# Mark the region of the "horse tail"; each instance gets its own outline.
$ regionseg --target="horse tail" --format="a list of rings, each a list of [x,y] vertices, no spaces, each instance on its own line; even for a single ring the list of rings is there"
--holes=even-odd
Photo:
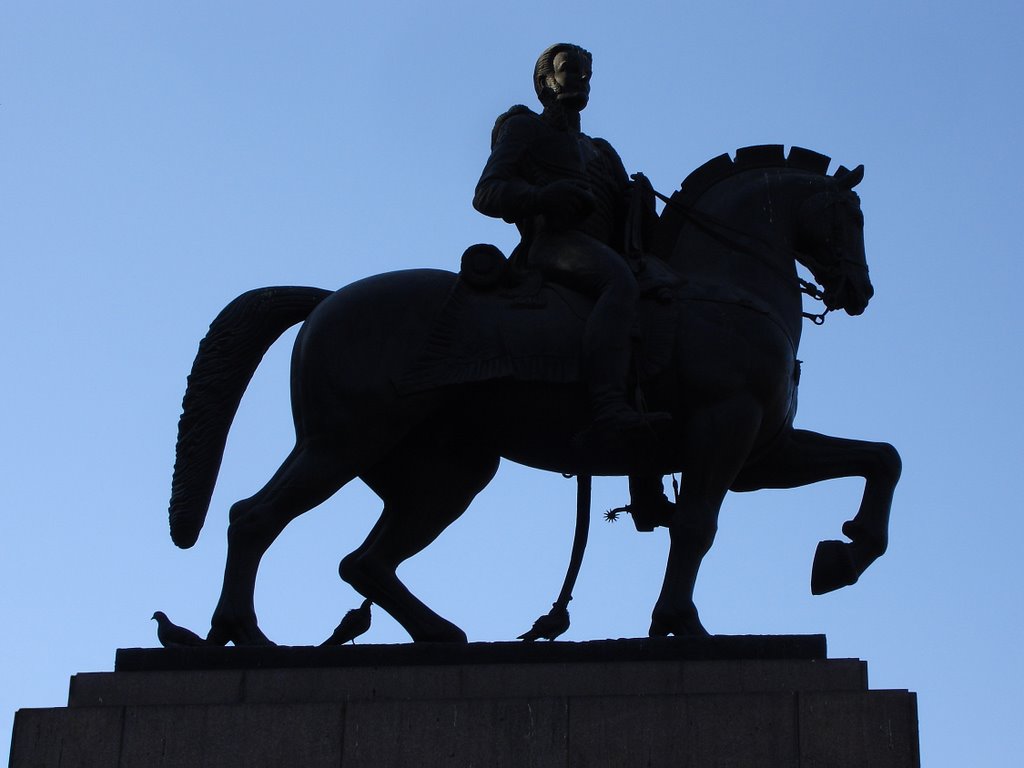
[[[245,389],[267,350],[287,329],[304,320],[332,292],[312,287],[268,287],[247,292],[234,299],[215,318],[200,345],[188,379],[179,422],[169,512],[170,535],[177,547],[188,548],[195,544],[204,523],[223,456],[228,432]]]

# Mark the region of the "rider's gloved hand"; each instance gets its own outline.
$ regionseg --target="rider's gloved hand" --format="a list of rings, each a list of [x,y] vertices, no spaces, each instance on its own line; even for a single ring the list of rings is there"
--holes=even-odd
[[[585,219],[595,208],[596,200],[589,186],[582,181],[560,180],[546,185],[538,190],[535,201],[536,210],[547,217],[554,223],[564,226],[575,224]]]
[[[649,191],[653,194],[653,187],[646,175],[641,172],[638,172],[631,175],[630,178],[635,184],[646,192]]]

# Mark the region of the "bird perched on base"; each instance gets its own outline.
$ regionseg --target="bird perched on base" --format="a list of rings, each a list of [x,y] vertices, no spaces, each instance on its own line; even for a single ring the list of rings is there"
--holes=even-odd
[[[187,628],[179,626],[170,621],[165,613],[161,611],[156,611],[151,618],[158,622],[158,640],[164,648],[175,647],[183,647],[202,646],[207,644],[205,640]]]
[[[337,627],[328,639],[323,642],[320,646],[341,645],[350,641],[354,643],[354,639],[367,631],[371,624],[371,613],[370,608],[372,604],[371,599],[365,599],[359,608],[350,610],[345,614]]]
[[[517,638],[526,641],[532,641],[543,638],[544,639],[553,640],[565,632],[570,627],[570,619],[567,606],[556,602],[549,613],[543,615],[536,620],[530,630]]]

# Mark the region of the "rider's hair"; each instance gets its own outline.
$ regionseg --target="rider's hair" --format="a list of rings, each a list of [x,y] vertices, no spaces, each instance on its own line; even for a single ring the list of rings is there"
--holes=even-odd
[[[585,59],[589,67],[592,67],[592,56],[590,52],[577,45],[568,43],[558,43],[549,47],[540,54],[535,65],[534,76],[534,84],[537,95],[542,104],[546,106],[554,99],[555,93],[548,85],[548,77],[553,74],[554,70],[553,62],[556,55],[561,52],[576,51]]]

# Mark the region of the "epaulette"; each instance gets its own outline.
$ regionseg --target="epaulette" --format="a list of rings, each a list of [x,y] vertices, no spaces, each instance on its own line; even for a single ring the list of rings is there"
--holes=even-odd
[[[496,119],[491,135],[491,148],[493,149],[500,130],[505,121],[512,117],[520,115],[527,114],[537,118],[540,118],[533,110],[523,104],[518,104],[511,107]]]

